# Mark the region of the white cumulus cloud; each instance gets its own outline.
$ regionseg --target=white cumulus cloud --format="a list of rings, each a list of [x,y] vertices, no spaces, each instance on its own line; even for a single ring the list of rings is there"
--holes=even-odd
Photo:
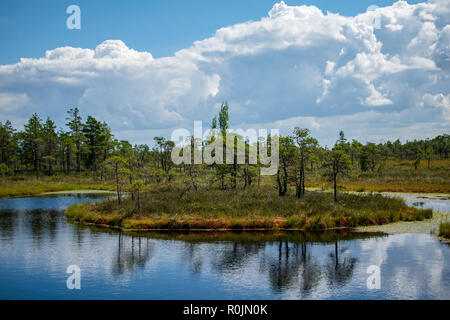
[[[116,133],[122,132],[134,142],[150,142],[151,137],[144,133],[168,132],[171,128],[192,126],[192,120],[210,121],[221,101],[228,100],[231,110],[231,121],[234,126],[262,126],[279,125],[287,134],[294,126],[303,124],[311,127],[321,142],[330,144],[339,129],[344,129],[350,138],[367,139],[406,138],[433,135],[449,131],[450,46],[449,1],[436,0],[413,5],[402,1],[352,17],[346,17],[331,13],[323,14],[321,10],[313,6],[288,6],[282,1],[274,5],[266,16],[257,21],[244,22],[219,29],[212,37],[195,42],[191,47],[176,52],[173,56],[155,59],[149,52],[140,52],[128,47],[121,40],[106,40],[93,49],[66,47],[49,50],[39,59],[23,58],[16,64],[0,66],[0,120],[26,119],[34,110],[43,116],[50,115],[63,125],[67,108],[78,105],[83,113],[92,115],[110,123]],[[135,130],[140,141],[134,141],[131,135]]]

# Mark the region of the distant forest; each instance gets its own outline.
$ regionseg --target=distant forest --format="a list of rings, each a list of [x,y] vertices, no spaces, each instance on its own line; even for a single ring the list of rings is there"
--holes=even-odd
[[[72,108],[67,113],[66,128],[57,129],[55,124],[49,117],[44,121],[35,112],[20,131],[15,130],[10,121],[0,122],[0,176],[34,173],[38,179],[41,175],[68,174],[84,172],[102,172],[113,159],[123,158],[130,171],[146,168],[155,176],[165,176],[170,175],[171,170],[186,170],[186,166],[173,164],[170,156],[174,143],[162,137],[154,137],[155,145],[151,147],[145,144],[133,145],[128,141],[116,139],[107,123],[98,120],[90,115],[83,121],[78,108]],[[347,141],[342,131],[334,147],[339,146],[351,162],[351,166],[363,171],[373,171],[384,161],[390,159],[413,160],[416,165],[422,160],[430,162],[435,159],[448,159],[450,150],[450,134],[443,134],[431,139],[408,141],[403,143],[399,140],[377,144],[368,142],[363,144],[356,140]],[[309,136],[309,130],[296,128],[292,137],[280,137],[280,163],[296,153],[300,156],[292,156],[302,161],[302,168],[308,161],[310,167],[320,164],[327,149],[320,147],[315,139]],[[226,130],[228,126],[228,106],[224,103],[219,117],[222,122],[220,128]],[[235,176],[237,170],[250,172],[246,166],[241,168],[235,168]],[[215,117],[212,126],[216,126],[217,122]]]

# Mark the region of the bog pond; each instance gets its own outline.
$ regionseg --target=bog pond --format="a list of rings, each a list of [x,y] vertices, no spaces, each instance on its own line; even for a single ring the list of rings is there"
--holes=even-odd
[[[450,299],[450,247],[429,234],[392,234],[342,232],[338,233],[266,232],[159,232],[135,234],[78,225],[67,222],[63,210],[71,204],[104,199],[108,195],[94,194],[68,194],[52,196],[0,199],[0,299]],[[410,204],[449,211],[449,199],[414,199]],[[71,274],[66,272],[69,266],[79,266],[81,289],[68,289],[67,281]],[[379,267],[380,283],[379,289],[368,286],[368,278],[372,276],[370,266]]]

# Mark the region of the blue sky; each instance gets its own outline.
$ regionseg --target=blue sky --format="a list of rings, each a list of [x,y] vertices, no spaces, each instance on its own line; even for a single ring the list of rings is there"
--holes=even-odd
[[[307,127],[322,144],[332,145],[341,129],[349,139],[380,142],[399,138],[403,141],[436,136],[450,131],[450,0],[407,1],[320,1],[218,0],[162,1],[70,1],[0,0],[0,9],[0,121],[10,120],[19,130],[35,111],[45,118],[49,115],[59,126],[64,127],[66,110],[78,105],[84,118],[89,115],[108,122],[117,137],[136,143],[151,143],[154,135],[169,137],[176,128],[192,129],[194,121],[201,120],[207,126],[225,100],[229,102],[231,126],[235,128],[279,129],[282,135],[290,134],[295,126]],[[81,9],[81,30],[66,29],[66,7],[76,3]],[[371,4],[380,7],[374,11],[366,11]]]
[[[251,20],[257,20],[266,15],[276,1],[272,0],[141,0],[119,1],[97,0],[78,1],[52,0],[1,0],[0,5],[0,36],[3,48],[0,52],[0,64],[16,63],[21,57],[40,57],[49,49],[66,46],[93,48],[103,41],[109,39],[120,39],[128,46],[137,50],[150,52],[154,57],[169,56],[181,49],[189,47],[194,41],[210,37],[219,28]],[[393,4],[393,0],[286,0],[287,5],[315,5],[324,12],[329,11],[349,16],[365,12],[369,5],[387,6]],[[82,30],[68,30],[65,23],[68,16],[65,9],[72,4],[76,4],[81,8],[82,18]],[[422,1],[408,0],[408,3],[417,3]]]

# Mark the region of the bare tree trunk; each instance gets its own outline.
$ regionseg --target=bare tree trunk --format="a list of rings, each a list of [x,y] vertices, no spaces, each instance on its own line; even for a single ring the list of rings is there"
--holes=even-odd
[[[118,203],[120,206],[121,202],[120,187],[119,181],[118,168],[118,163],[116,163],[115,168],[116,185],[117,191]]]
[[[76,160],[76,164],[77,168],[76,169],[78,173],[81,171],[80,156],[80,145],[78,142],[77,144]]]
[[[334,174],[334,199],[336,203],[337,201],[337,174]]]
[[[138,209],[140,210],[141,207],[140,202],[140,193],[138,189],[137,193],[137,197]]]
[[[279,193],[279,196],[282,196],[283,195],[282,190],[282,186],[280,178],[280,171],[278,168],[277,175],[277,181]]]
[[[302,166],[302,194],[304,197],[305,193],[305,175],[304,166]]]

